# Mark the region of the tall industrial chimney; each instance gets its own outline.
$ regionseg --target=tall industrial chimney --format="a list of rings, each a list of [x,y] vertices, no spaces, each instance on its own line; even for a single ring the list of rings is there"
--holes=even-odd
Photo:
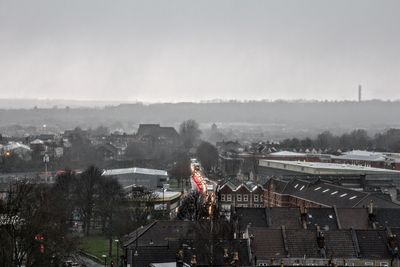
[[[360,84],[358,87],[358,102],[361,102],[362,100],[362,87]]]

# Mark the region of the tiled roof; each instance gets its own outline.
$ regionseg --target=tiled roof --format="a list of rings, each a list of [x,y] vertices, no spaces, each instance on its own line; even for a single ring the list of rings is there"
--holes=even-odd
[[[304,199],[329,207],[335,206],[340,207],[355,207],[360,201],[368,196],[368,193],[356,191],[343,187],[331,184],[327,182],[321,181],[311,182],[305,181],[298,179],[293,179],[285,188],[282,194],[292,195]]]
[[[353,258],[357,257],[356,249],[355,249],[351,233],[351,231],[347,230],[343,230],[341,231],[328,231],[324,232],[326,248],[326,255],[328,259],[330,257]]]
[[[400,227],[400,209],[386,208],[376,208],[375,211],[375,218],[376,226],[380,228],[391,227]]]
[[[389,253],[387,247],[387,243],[386,232],[382,230],[356,230],[357,238],[360,250],[361,257],[366,258],[374,259],[378,259],[389,258]]]
[[[316,231],[312,230],[293,230],[289,229],[285,231],[287,237],[286,239],[290,257],[303,258],[301,257],[312,258],[320,258],[319,249],[316,240],[317,240]]]
[[[291,208],[283,207],[279,207],[277,208],[271,208],[267,209],[268,222],[270,227],[275,229],[279,229],[283,225],[288,229],[298,229],[302,228],[302,226],[300,222],[300,210],[299,208],[295,208],[289,207]]]
[[[364,259],[391,259],[391,253],[387,245],[387,232],[380,230],[344,230],[322,231],[324,239],[325,254],[322,254],[317,242],[317,231],[301,229],[297,230],[288,230],[253,227],[248,230],[252,238],[251,247],[253,253],[257,260],[264,260],[284,258],[288,257],[293,258],[339,258],[343,259],[360,257]],[[396,236],[395,244],[398,246],[400,240],[397,236],[400,232],[400,228],[394,228],[390,231]]]
[[[349,228],[358,229],[368,229],[369,227],[369,223],[368,212],[366,208],[338,208],[337,211],[339,219],[342,229],[351,229]]]
[[[329,230],[334,230],[338,229],[337,224],[337,220],[335,212],[333,208],[308,208],[307,211],[307,228],[310,229],[316,229],[316,225],[318,225],[321,229],[326,231]]]
[[[236,213],[238,220],[240,228],[241,229],[245,229],[249,224],[253,227],[269,227],[266,214],[266,209],[264,208],[236,208]]]
[[[275,229],[259,228],[255,227],[250,229],[250,233],[254,236],[252,244],[253,255],[260,259],[282,258],[286,257],[286,252],[284,247],[284,243],[281,229]]]

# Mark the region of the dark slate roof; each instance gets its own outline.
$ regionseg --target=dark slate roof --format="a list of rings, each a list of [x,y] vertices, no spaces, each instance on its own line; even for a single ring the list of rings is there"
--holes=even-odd
[[[389,252],[387,248],[387,243],[386,232],[382,230],[356,230],[356,234],[360,250],[361,257],[365,258],[376,259],[380,259],[389,258]]]
[[[337,224],[337,220],[335,212],[336,211],[332,208],[308,208],[307,211],[307,228],[310,229],[316,229],[316,225],[320,226],[321,230],[334,230],[338,229]]]
[[[339,208],[362,207],[366,207],[371,200],[379,207],[387,207],[400,208],[400,205],[393,203],[385,194],[370,193],[357,191],[321,180],[311,181],[307,181],[295,178],[289,181],[283,181],[276,178],[272,178],[266,183],[265,188],[273,186],[273,191],[274,191],[280,194],[293,196],[313,202],[327,207],[331,207],[335,206]]]
[[[162,138],[166,138],[175,139],[179,137],[179,135],[175,129],[176,128],[170,127],[162,127],[158,124],[140,124],[137,132],[137,136],[142,137],[147,136],[151,136],[157,138],[161,137]]]
[[[293,179],[285,188],[283,194],[293,195],[303,199],[309,200],[313,202],[318,203],[325,206],[331,207],[335,205],[338,207],[352,207],[356,206],[358,202],[368,196],[368,193],[356,191],[343,187],[339,186],[326,182],[322,181],[310,182],[297,179]]]
[[[247,240],[236,239],[238,240],[215,240],[213,248],[213,266],[224,266],[224,259],[223,257],[224,253],[224,249],[227,249],[231,260],[232,260],[234,252],[238,252],[240,266],[251,266],[249,258],[248,251]],[[193,254],[196,255],[197,262],[197,266],[207,266],[211,265],[210,259],[211,257],[209,250],[208,244],[205,244],[203,240],[193,240],[192,246],[196,249],[185,250],[185,262],[190,262],[191,257]]]
[[[278,207],[276,208],[268,208],[267,211],[267,216],[269,227],[276,229],[280,229],[283,224],[287,229],[298,229],[302,228],[300,217],[300,209],[296,207]]]
[[[397,204],[392,202],[390,197],[388,194],[378,193],[370,193],[367,197],[363,199],[358,203],[357,203],[356,207],[367,207],[370,202],[372,201],[376,207],[385,208],[400,208],[400,205]]]
[[[132,253],[137,250],[139,256],[132,256],[132,262],[133,266],[144,267],[148,267],[151,263],[176,262],[176,253],[179,248],[179,244],[176,242],[170,242],[166,245],[154,245],[140,246],[134,249]]]
[[[326,248],[326,252],[327,258],[331,257],[352,258],[358,257],[357,256],[356,250],[353,242],[352,235],[350,230],[339,230],[335,231],[328,231],[324,232]]]
[[[338,208],[337,211],[339,219],[342,229],[351,229],[349,228],[358,229],[368,229],[369,227],[369,223],[368,212],[366,208]]]
[[[376,208],[374,214],[375,212],[375,221],[376,226],[380,228],[391,227],[400,227],[400,209],[386,208]]]
[[[189,228],[193,227],[195,223],[186,221],[157,221],[153,223],[137,230],[138,232],[137,237],[139,242],[146,242],[146,243],[151,241],[156,242],[160,241],[173,240],[178,240],[186,236]],[[136,231],[130,234],[128,239],[124,242],[124,246],[134,247],[136,244]]]
[[[266,213],[266,209],[264,208],[236,208],[236,214],[237,216],[240,229],[243,230],[247,227],[250,223],[252,227],[268,227],[268,225]]]
[[[257,259],[269,259],[286,258],[286,252],[284,247],[284,243],[281,229],[273,229],[261,228],[253,227],[255,228],[250,228],[249,233],[254,236],[252,243],[252,247],[253,255],[257,257]]]
[[[317,240],[316,231],[312,230],[293,230],[287,229],[286,234],[287,238],[286,239],[290,257],[303,258],[301,257],[314,258],[320,258],[319,249],[317,244]]]

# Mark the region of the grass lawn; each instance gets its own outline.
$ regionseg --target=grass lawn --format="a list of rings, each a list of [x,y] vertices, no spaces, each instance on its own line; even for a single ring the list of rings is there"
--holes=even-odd
[[[104,262],[104,259],[102,257],[103,254],[108,255],[109,242],[107,238],[103,236],[97,235],[96,236],[92,236],[80,238],[79,241],[79,248],[86,252],[87,253],[92,255],[95,256],[101,260],[100,264]],[[116,242],[113,242],[113,246],[112,251],[113,253],[112,258],[114,262],[114,266],[116,266],[116,258],[117,260],[116,254],[117,256],[116,250],[117,246]],[[120,248],[119,253],[119,257],[122,253],[122,250]],[[107,262],[110,263],[111,259],[107,258]]]

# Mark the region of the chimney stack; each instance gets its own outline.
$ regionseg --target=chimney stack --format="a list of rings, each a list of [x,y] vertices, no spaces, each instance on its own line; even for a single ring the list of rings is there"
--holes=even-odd
[[[179,249],[176,254],[176,267],[182,267],[184,266],[183,255],[183,250],[181,249]]]
[[[317,245],[318,243],[319,250],[321,257],[326,258],[326,253],[325,242],[325,238],[323,232],[321,231],[319,226],[317,226]]]
[[[229,266],[230,262],[229,258],[228,249],[224,248],[224,253],[223,258],[224,266]]]
[[[191,267],[196,267],[197,266],[197,262],[196,255],[192,255],[191,262]]]
[[[301,209],[301,222],[304,229],[307,229],[308,213],[307,209],[308,208],[304,207],[299,208]]]

